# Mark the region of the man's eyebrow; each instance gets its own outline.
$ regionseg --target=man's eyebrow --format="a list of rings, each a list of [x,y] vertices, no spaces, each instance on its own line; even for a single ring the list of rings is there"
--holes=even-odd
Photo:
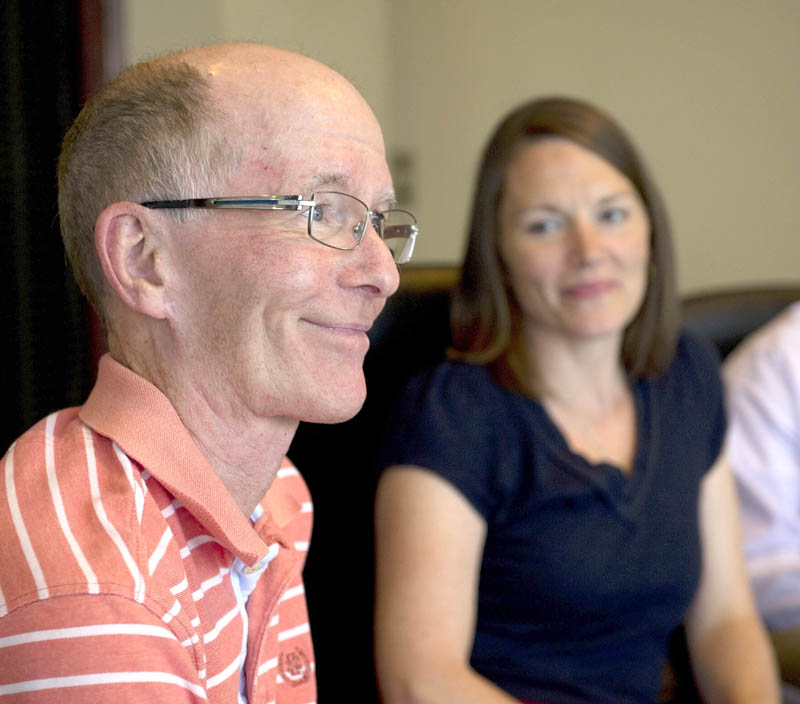
[[[334,186],[342,188],[346,187],[349,182],[347,176],[339,172],[327,172],[318,174],[311,180],[310,187],[312,191],[316,191],[323,187],[327,187]]]
[[[324,190],[333,186],[349,193],[348,187],[350,180],[346,175],[340,172],[326,172],[315,175],[310,184],[310,191],[315,192],[319,190]],[[380,210],[388,210],[393,208],[397,205],[397,201],[394,189],[390,188],[373,201]]]
[[[397,199],[393,188],[386,191],[379,197],[375,201],[380,210],[389,210],[395,208],[397,205]]]

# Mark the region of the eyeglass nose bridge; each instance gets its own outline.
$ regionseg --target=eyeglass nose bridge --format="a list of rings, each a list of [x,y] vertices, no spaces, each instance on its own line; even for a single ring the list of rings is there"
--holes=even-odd
[[[385,218],[382,213],[372,211],[367,208],[365,217],[356,224],[353,228],[353,233],[355,241],[354,248],[358,247],[361,243],[367,230],[367,222],[371,225],[378,235],[383,239],[384,223]]]
[[[383,239],[384,237],[384,231],[385,217],[383,213],[367,210],[367,219],[370,223],[378,235]],[[364,231],[367,229],[364,226]]]

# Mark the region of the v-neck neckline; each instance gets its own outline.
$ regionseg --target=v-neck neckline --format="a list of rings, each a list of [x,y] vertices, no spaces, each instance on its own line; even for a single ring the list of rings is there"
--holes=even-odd
[[[638,513],[647,495],[647,489],[652,479],[650,469],[652,465],[649,455],[654,445],[656,428],[652,424],[651,394],[647,380],[636,380],[631,387],[634,404],[635,425],[635,448],[631,472],[627,473],[609,462],[593,462],[570,448],[565,436],[540,401],[521,396],[533,411],[540,429],[544,434],[559,466],[578,474],[603,494],[618,514],[627,520],[632,520]]]

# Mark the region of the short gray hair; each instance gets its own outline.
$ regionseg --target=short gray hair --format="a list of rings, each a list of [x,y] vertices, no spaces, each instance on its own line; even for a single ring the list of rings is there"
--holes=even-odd
[[[228,143],[223,126],[225,114],[216,102],[208,80],[199,70],[184,60],[170,55],[129,67],[89,100],[65,136],[58,164],[59,210],[63,241],[76,280],[107,329],[109,322],[106,308],[107,286],[94,246],[94,228],[98,215],[111,203],[213,196],[220,194],[239,160]],[[199,216],[193,211],[169,211],[177,221]]]

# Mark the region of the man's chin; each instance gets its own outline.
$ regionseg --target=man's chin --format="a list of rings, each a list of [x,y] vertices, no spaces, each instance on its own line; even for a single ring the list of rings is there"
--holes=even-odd
[[[361,410],[366,398],[366,389],[346,394],[339,394],[331,393],[322,398],[315,399],[315,403],[309,405],[300,418],[301,421],[324,424],[334,424],[344,422],[351,419]]]

